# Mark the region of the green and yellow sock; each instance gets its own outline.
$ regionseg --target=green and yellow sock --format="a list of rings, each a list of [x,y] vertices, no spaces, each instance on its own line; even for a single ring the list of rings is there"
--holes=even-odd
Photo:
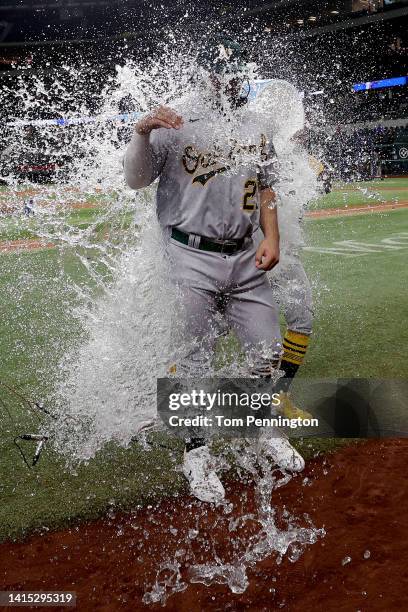
[[[285,391],[289,388],[291,381],[296,374],[299,368],[302,364],[309,344],[310,336],[308,335],[293,331],[288,329],[285,334],[283,341],[283,353],[280,368],[284,373],[284,377],[280,379],[278,385],[280,390]]]

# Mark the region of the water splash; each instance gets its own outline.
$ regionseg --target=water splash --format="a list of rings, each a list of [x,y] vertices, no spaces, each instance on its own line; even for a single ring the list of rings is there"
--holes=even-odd
[[[86,75],[79,69],[65,65],[61,77],[48,84],[37,75],[32,76],[29,83],[21,79],[18,92],[19,112],[15,118],[37,119],[43,103],[50,116],[75,118],[97,116],[97,120],[68,126],[46,125],[30,134],[24,125],[9,133],[8,210],[17,213],[13,220],[17,234],[23,228],[56,246],[58,257],[58,296],[53,296],[46,308],[52,312],[61,296],[73,296],[61,321],[61,332],[70,337],[72,326],[76,329],[65,355],[58,350],[58,338],[54,347],[48,346],[47,365],[55,381],[45,400],[59,418],[47,428],[55,448],[72,461],[89,460],[111,440],[126,447],[143,422],[154,417],[156,410],[156,377],[166,374],[168,366],[184,351],[183,342],[174,325],[179,307],[176,292],[169,282],[163,243],[154,213],[155,186],[136,194],[125,188],[121,158],[131,131],[130,124],[113,120],[124,103],[129,110],[147,111],[159,104],[169,104],[189,118],[203,112],[203,101],[211,88],[210,79],[204,80],[198,89],[194,55],[173,52],[141,66],[126,60],[107,81],[96,103],[89,105],[82,89]],[[229,172],[256,159],[248,146],[254,133],[261,130],[274,139],[282,162],[279,213],[283,243],[299,244],[298,217],[306,202],[314,194],[315,180],[304,156],[296,150],[290,139],[303,126],[303,113],[296,91],[279,81],[267,95],[234,113],[223,99],[223,113],[217,113],[209,106],[204,110],[211,118],[200,132],[191,129],[190,134],[197,146],[216,147],[221,160],[228,160]],[[213,559],[205,563],[196,560],[190,563],[189,582],[226,583],[234,593],[242,593],[248,586],[248,569],[275,552],[281,558],[286,554],[294,562],[308,545],[324,534],[312,526],[300,528],[290,516],[285,527],[278,528],[271,500],[273,490],[289,481],[290,476],[276,477],[266,465],[259,467],[250,453],[246,458],[236,454],[236,461],[255,480],[256,498],[255,512],[244,513],[237,524],[230,523],[234,552],[232,558],[224,559],[215,553]],[[28,179],[23,188],[13,167],[40,150],[48,157],[66,161],[56,173],[54,183],[39,187]],[[164,603],[170,594],[188,588],[181,572],[181,554],[173,560],[166,560],[159,566],[155,583],[144,599],[145,603]],[[19,217],[22,201],[27,194],[35,194],[36,216],[28,221]],[[257,524],[259,531],[248,539],[238,536],[239,528],[252,522]],[[82,224],[79,212],[91,202],[97,207],[92,217]],[[64,274],[67,259],[81,272],[80,277]],[[25,270],[29,285],[40,280]],[[231,145],[235,142],[245,146],[235,146],[232,158]],[[230,372],[235,373],[237,364],[232,364]],[[256,67],[252,66],[252,76],[257,76]],[[275,104],[283,97],[285,104]]]
[[[135,237],[136,244],[120,254],[115,264],[113,281],[92,308],[82,312],[86,336],[74,352],[69,354],[61,368],[66,374],[61,382],[54,400],[58,407],[59,417],[53,433],[56,446],[71,456],[83,459],[90,458],[110,440],[127,446],[143,422],[154,419],[156,412],[156,379],[160,376],[165,376],[172,358],[177,360],[177,348],[173,349],[172,323],[177,312],[176,296],[166,273],[164,250],[153,211],[146,211],[139,230]]]
[[[250,580],[248,573],[255,568],[258,563],[272,556],[278,566],[286,555],[291,563],[297,562],[306,548],[325,536],[325,530],[314,526],[308,516],[303,516],[307,524],[302,526],[299,520],[286,510],[278,513],[273,504],[273,493],[278,488],[287,484],[291,479],[291,475],[272,468],[268,461],[258,459],[252,445],[245,448],[240,445],[235,448],[234,455],[235,463],[249,475],[254,485],[254,496],[247,499],[241,514],[236,515],[232,504],[227,503],[218,507],[217,517],[211,519],[210,526],[206,520],[202,525],[198,514],[197,526],[192,537],[188,535],[186,539],[180,534],[179,547],[172,562],[177,565],[177,579],[173,588],[168,583],[165,588],[160,588],[158,581],[145,594],[144,603],[151,603],[160,600],[163,605],[171,595],[179,590],[184,590],[187,584],[201,583],[208,587],[221,584],[228,586],[233,594],[242,594],[247,590]],[[196,541],[201,538],[207,544],[197,546]],[[221,535],[219,544],[217,537],[218,529]],[[207,557],[206,561],[201,560],[203,556]]]
[[[248,147],[254,133],[265,132],[272,140],[276,135],[282,160],[281,203],[288,191],[292,200],[280,210],[281,232],[285,239],[297,243],[298,213],[311,189],[312,181],[304,163],[301,172],[289,140],[303,123],[303,111],[295,87],[276,80],[270,92],[237,111],[228,106],[228,100],[222,99],[222,112],[216,111],[210,104],[213,84],[207,72],[195,70],[195,56],[173,51],[142,65],[129,61],[117,66],[115,74],[106,83],[96,105],[89,109],[80,90],[84,76],[78,68],[63,66],[64,77],[48,85],[38,76],[31,77],[30,88],[21,79],[19,97],[23,117],[37,117],[41,95],[52,116],[85,117],[97,114],[96,120],[66,127],[51,125],[41,126],[41,133],[27,139],[31,148],[41,146],[48,155],[61,139],[59,151],[69,163],[55,176],[55,183],[40,187],[28,183],[26,191],[36,193],[36,218],[29,221],[32,231],[44,241],[57,245],[62,268],[67,257],[76,259],[87,281],[66,280],[76,297],[69,313],[79,329],[68,353],[60,358],[54,367],[55,385],[46,399],[59,417],[51,432],[56,448],[72,459],[89,459],[110,440],[127,446],[142,424],[155,414],[155,381],[182,352],[181,334],[175,342],[174,322],[177,318],[177,300],[166,270],[164,248],[153,212],[155,187],[136,193],[129,191],[124,184],[122,164],[123,153],[132,128],[129,124],[113,120],[124,101],[128,109],[144,112],[162,103],[169,104],[188,118],[204,114],[207,119],[199,130],[193,122],[185,136],[204,150],[216,148],[220,159],[228,161],[228,172],[233,172],[241,165],[258,161],[259,154]],[[85,224],[72,221],[72,214],[87,206],[91,199],[98,207],[91,221]],[[21,189],[17,177],[10,173],[8,182],[11,206],[21,206]],[[21,138],[26,127],[14,131],[14,139]],[[255,64],[250,66],[251,78],[258,76]],[[237,363],[230,367],[230,375],[237,371]],[[75,96],[70,92],[73,84],[76,90]]]
[[[64,64],[61,77],[49,83],[32,74],[28,82],[21,77],[17,94],[20,118],[36,119],[43,103],[49,115],[69,117],[74,122],[67,127],[46,124],[33,134],[25,134],[26,127],[18,127],[10,134],[11,144],[22,141],[23,156],[39,148],[48,156],[54,151],[68,163],[56,174],[54,183],[41,186],[28,182],[22,191],[18,176],[11,171],[7,178],[9,207],[19,210],[24,192],[36,194],[36,217],[28,222],[33,233],[47,243],[56,245],[59,255],[61,294],[67,289],[74,297],[60,326],[67,336],[75,321],[76,331],[66,355],[50,354],[49,363],[55,382],[46,400],[59,418],[49,431],[57,449],[73,459],[90,459],[110,440],[127,446],[143,422],[152,418],[155,411],[155,381],[182,352],[182,341],[171,333],[177,316],[177,300],[168,278],[164,250],[154,213],[155,186],[134,194],[124,184],[122,162],[124,149],[132,129],[129,124],[113,120],[121,106],[144,112],[161,103],[170,104],[188,118],[204,111],[208,119],[198,131],[193,122],[186,136],[205,149],[216,147],[221,159],[228,159],[229,173],[244,164],[258,161],[258,153],[246,146],[256,132],[262,131],[275,140],[281,164],[279,215],[283,245],[292,246],[301,242],[298,218],[307,200],[313,196],[316,181],[304,155],[296,151],[290,139],[303,126],[304,116],[298,93],[292,85],[276,79],[260,97],[238,111],[228,107],[228,100],[222,99],[222,112],[215,111],[210,102],[213,85],[208,73],[196,70],[194,54],[172,51],[142,65],[127,60],[116,67],[115,75],[108,79],[97,102],[89,106],[82,88],[87,75],[77,68]],[[91,220],[84,224],[72,218],[91,202],[97,206]],[[74,259],[85,280],[65,276],[65,261]],[[88,117],[96,115],[98,119],[75,125],[75,117]],[[27,221],[16,216],[14,220],[18,230]],[[256,64],[249,67],[251,79],[258,75]],[[238,364],[231,364],[230,375],[239,370]],[[56,306],[51,302],[47,306],[50,312]]]
[[[296,519],[288,515],[286,521],[286,528],[282,529],[277,527],[277,521],[276,512],[272,504],[272,495],[274,490],[288,483],[291,477],[288,473],[281,476],[281,472],[272,469],[266,460],[261,461],[250,452],[246,452],[244,461],[247,470],[254,476],[255,492],[255,514],[247,515],[246,519],[254,520],[258,523],[260,528],[256,535],[249,538],[244,551],[236,555],[232,562],[223,563],[218,558],[217,563],[193,565],[190,570],[190,582],[202,582],[208,586],[212,584],[227,584],[233,593],[243,593],[249,585],[247,571],[261,561],[277,552],[277,564],[281,562],[282,558],[286,553],[291,562],[296,562],[300,557],[307,546],[316,543],[319,537],[324,537],[325,533],[324,529],[316,529],[312,524],[308,527],[301,527],[296,524]]]
[[[178,561],[174,560],[161,563],[157,571],[156,580],[151,591],[145,593],[142,600],[145,605],[160,603],[164,606],[169,596],[174,593],[183,591],[188,588],[188,584],[182,581],[180,570],[181,566]]]

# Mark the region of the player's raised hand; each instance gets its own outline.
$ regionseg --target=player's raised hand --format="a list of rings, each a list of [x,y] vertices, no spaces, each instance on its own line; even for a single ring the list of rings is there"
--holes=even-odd
[[[264,239],[260,244],[257,250],[256,255],[256,266],[258,269],[267,271],[272,269],[279,261],[279,241],[272,239]]]
[[[172,109],[166,106],[159,106],[152,111],[136,123],[135,128],[136,132],[141,135],[149,134],[152,130],[160,128],[172,129],[179,129],[183,124],[183,118]]]

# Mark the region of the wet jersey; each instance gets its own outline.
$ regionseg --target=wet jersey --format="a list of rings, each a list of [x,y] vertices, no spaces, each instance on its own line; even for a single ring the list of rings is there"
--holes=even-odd
[[[170,228],[175,227],[187,233],[193,233],[213,239],[238,239],[252,234],[259,227],[259,189],[273,186],[277,180],[277,164],[272,143],[268,142],[265,134],[248,129],[241,130],[242,139],[223,137],[221,145],[211,132],[211,126],[205,119],[185,119],[185,125],[179,130],[161,128],[152,131],[149,139],[152,158],[153,179],[159,178],[157,193],[157,211],[160,224],[165,231],[170,232]],[[224,124],[225,133],[229,126]]]

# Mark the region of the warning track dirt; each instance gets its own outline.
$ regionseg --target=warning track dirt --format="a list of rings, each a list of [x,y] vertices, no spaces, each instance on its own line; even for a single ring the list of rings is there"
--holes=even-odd
[[[363,214],[379,212],[387,212],[393,210],[408,208],[408,199],[407,201],[390,204],[383,204],[369,205],[358,207],[343,208],[327,209],[323,209],[307,212],[305,216],[312,218],[321,218],[345,215],[346,216],[356,214]]]
[[[306,216],[310,218],[325,218],[344,215],[345,216],[360,214],[387,212],[394,210],[398,210],[408,208],[408,201],[397,204],[375,205],[348,209],[344,208],[332,209],[327,209],[307,212]],[[0,241],[0,252],[17,252],[53,248],[57,245],[53,243],[36,239],[20,239],[18,240],[12,240]],[[77,204],[79,209],[82,205]]]
[[[299,518],[299,524],[307,526],[309,518],[316,527],[325,527],[326,536],[307,548],[299,560],[293,563],[285,557],[280,564],[274,554],[248,571],[249,586],[243,594],[233,594],[226,585],[191,584],[188,574],[192,564],[214,561],[214,552],[226,563],[236,553],[237,529],[244,545],[259,526],[254,520],[231,531],[234,520],[254,511],[253,486],[232,480],[227,486],[227,496],[234,509],[229,513],[187,497],[168,498],[156,506],[140,509],[128,514],[113,513],[108,517],[62,531],[34,536],[23,542],[0,545],[0,589],[5,590],[76,590],[79,610],[133,611],[138,610],[202,611],[239,610],[268,611],[281,608],[293,612],[372,610],[404,610],[407,604],[403,577],[407,573],[408,499],[406,491],[406,468],[408,460],[408,439],[369,440],[346,447],[332,454],[309,461],[304,472],[273,493],[272,502],[278,523],[284,520],[284,510]],[[186,589],[172,594],[169,588],[165,608],[158,604],[145,606],[142,600],[145,593],[151,591],[157,578],[171,582],[167,568],[170,561],[179,563],[180,577]]]

